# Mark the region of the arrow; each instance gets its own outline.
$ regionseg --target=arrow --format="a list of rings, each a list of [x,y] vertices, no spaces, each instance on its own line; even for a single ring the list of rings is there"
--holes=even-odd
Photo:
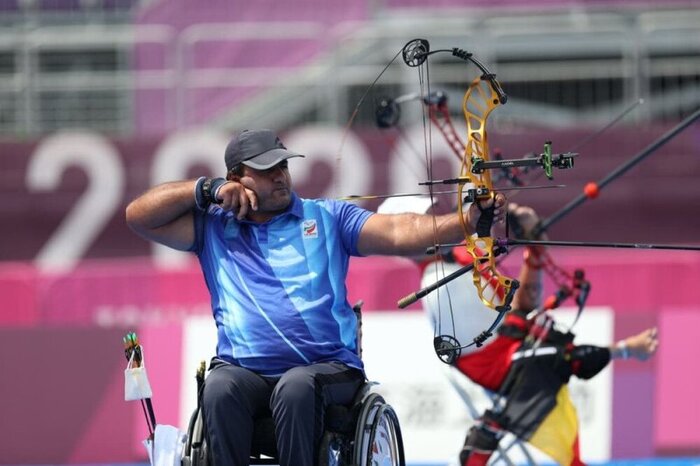
[[[338,198],[340,200],[349,201],[360,200],[381,199],[397,197],[432,196],[430,195],[449,194],[455,194],[459,191],[454,190],[450,191],[435,191],[431,193],[402,193],[394,194],[372,195],[350,195]],[[497,191],[505,191],[527,189],[540,189],[563,188],[567,185],[560,184],[558,185],[546,185],[522,187],[507,187],[494,189]],[[455,184],[460,182],[460,180],[457,179],[453,180],[437,180],[429,183],[441,184],[446,181]]]
[[[585,247],[608,248],[641,249],[679,250],[693,250],[700,251],[700,245],[682,245],[660,244],[627,243],[617,242],[596,242],[574,241],[529,240],[524,240],[505,238],[495,240],[495,244],[504,247],[514,245],[527,245],[544,246],[567,247]]]

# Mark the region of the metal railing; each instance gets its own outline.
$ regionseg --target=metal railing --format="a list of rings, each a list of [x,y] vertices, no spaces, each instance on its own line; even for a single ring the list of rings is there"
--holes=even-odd
[[[591,117],[591,109],[617,108],[622,103],[642,96],[652,102],[637,118],[643,120],[678,119],[700,105],[700,10],[692,10],[535,12],[526,15],[490,10],[453,11],[443,16],[381,14],[369,21],[330,26],[315,22],[199,24],[178,31],[166,25],[84,24],[0,28],[0,135],[31,136],[66,127],[84,127],[121,135],[171,131],[192,125],[207,124],[229,128],[252,124],[282,127],[310,121],[345,122],[361,92],[406,41],[417,36],[429,38],[435,47],[458,46],[474,52],[498,74],[516,107],[552,108],[553,121],[561,121],[561,112],[569,112],[571,122]],[[250,41],[277,43],[279,53],[292,54],[310,45],[314,52],[278,67],[272,59],[237,59]],[[433,62],[430,75],[433,83],[454,91],[470,77],[461,63]],[[380,84],[393,89],[415,90],[415,71],[397,64],[384,75]],[[202,68],[200,61],[201,49],[235,51]]]

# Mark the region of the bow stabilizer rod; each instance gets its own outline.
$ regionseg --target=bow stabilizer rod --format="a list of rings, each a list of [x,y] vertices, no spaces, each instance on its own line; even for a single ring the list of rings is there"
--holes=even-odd
[[[400,299],[397,304],[399,308],[403,309],[414,303],[444,285],[464,274],[470,271],[474,268],[474,264],[470,264],[442,278],[422,289],[412,293]],[[498,256],[507,251],[502,248],[498,248],[494,250],[494,256]],[[482,261],[486,262],[487,258]]]

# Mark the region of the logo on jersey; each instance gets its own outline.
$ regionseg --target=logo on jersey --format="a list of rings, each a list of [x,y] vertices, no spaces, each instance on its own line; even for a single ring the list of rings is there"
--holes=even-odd
[[[318,229],[316,220],[312,219],[313,220],[304,220],[302,227],[303,231],[303,238],[318,238]]]

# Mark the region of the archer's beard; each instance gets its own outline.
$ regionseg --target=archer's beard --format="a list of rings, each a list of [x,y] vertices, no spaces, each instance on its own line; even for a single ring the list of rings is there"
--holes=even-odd
[[[286,210],[291,202],[291,190],[287,188],[281,188],[273,191],[270,196],[261,202],[258,210],[259,212],[276,213]]]

